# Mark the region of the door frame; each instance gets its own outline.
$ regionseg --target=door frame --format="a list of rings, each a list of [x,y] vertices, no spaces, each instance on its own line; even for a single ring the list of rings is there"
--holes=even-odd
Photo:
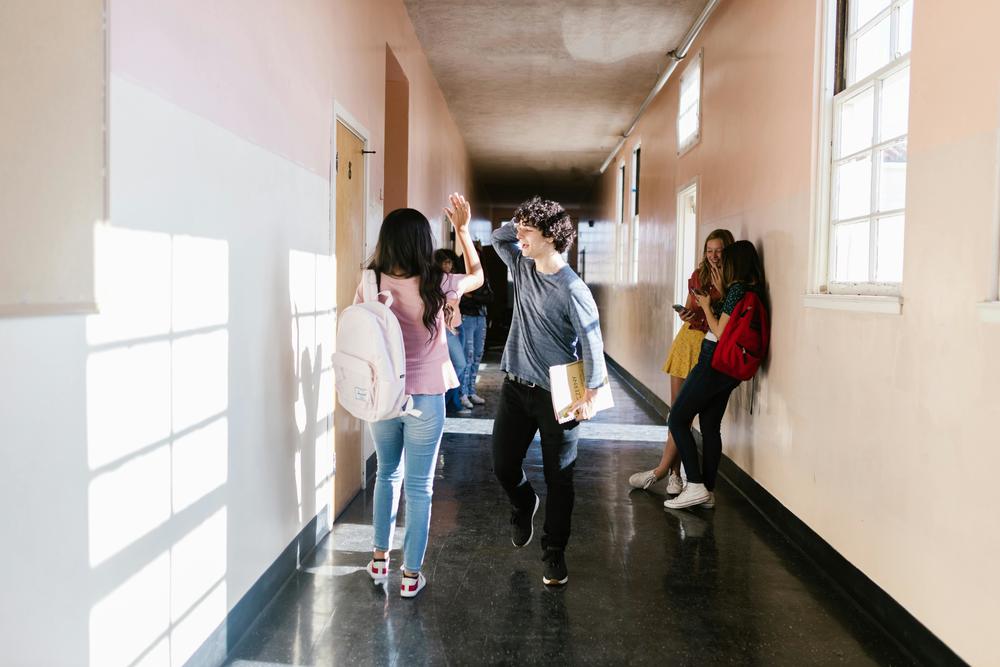
[[[685,305],[687,298],[687,280],[690,274],[684,265],[683,259],[685,250],[693,244],[694,250],[694,268],[698,267],[698,225],[700,217],[700,177],[695,177],[677,189],[676,198],[675,239],[675,297],[681,305]],[[695,197],[693,229],[685,230],[686,222],[686,214],[683,208],[684,202],[692,191]],[[683,324],[676,312],[672,311],[673,337],[675,337]]]
[[[331,127],[331,147],[329,169],[330,199],[329,204],[329,256],[336,260],[336,203],[336,188],[337,127],[338,122],[360,139],[364,150],[370,150],[371,132],[362,124],[342,105],[334,98],[333,103],[334,111]],[[371,170],[367,156],[363,161],[363,204],[362,209],[363,231],[363,256],[368,256],[372,244],[369,209],[371,181]],[[369,429],[363,426],[363,449],[361,459],[361,489],[366,490],[368,482],[366,464],[371,452],[374,452],[374,443]],[[332,414],[328,418],[328,427],[333,431]],[[340,316],[335,307],[334,327]]]

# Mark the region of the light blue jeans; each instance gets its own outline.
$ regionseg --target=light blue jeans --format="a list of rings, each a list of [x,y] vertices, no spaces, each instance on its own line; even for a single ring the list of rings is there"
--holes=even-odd
[[[463,316],[463,322],[462,326],[465,340],[466,364],[463,376],[460,378],[462,382],[462,395],[469,396],[476,394],[475,385],[481,359],[483,355],[486,330],[486,316]]]
[[[445,419],[444,395],[413,395],[414,407],[422,413],[420,418],[408,415],[370,424],[377,457],[377,469],[373,504],[374,550],[387,551],[392,547],[401,487],[405,488],[406,500],[406,523],[403,548],[403,568],[409,572],[419,572],[426,550],[431,514],[434,472]]]
[[[458,379],[460,383],[459,387],[449,390],[446,394],[446,404],[456,408],[461,409],[460,396],[463,395],[461,383],[464,376],[466,363],[466,357],[464,337],[464,325],[460,325],[457,329],[457,333],[447,332],[447,339],[449,351],[449,356]]]

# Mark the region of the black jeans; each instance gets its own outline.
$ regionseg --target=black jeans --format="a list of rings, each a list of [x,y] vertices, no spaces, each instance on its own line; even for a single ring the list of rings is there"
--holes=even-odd
[[[699,360],[686,379],[669,413],[668,428],[679,450],[688,481],[696,483],[704,483],[709,490],[714,490],[722,451],[721,424],[731,392],[739,385],[740,381],[717,371],[710,366],[715,342],[704,341],[702,345]],[[691,426],[696,414],[699,418],[702,437],[704,469],[700,467],[697,449]]]
[[[531,387],[504,379],[492,436],[492,451],[494,472],[516,510],[530,512],[534,505],[535,492],[522,468],[523,461],[536,432],[540,431],[544,474],[547,490],[546,498],[544,532],[541,542],[542,548],[565,548],[570,535],[571,515],[575,498],[573,480],[579,434],[579,423],[574,420],[561,425],[555,420],[550,393],[541,387]]]

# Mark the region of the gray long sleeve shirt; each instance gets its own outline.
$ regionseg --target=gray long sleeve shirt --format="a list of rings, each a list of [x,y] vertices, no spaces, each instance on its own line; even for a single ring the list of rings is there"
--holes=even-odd
[[[549,367],[577,360],[577,342],[581,343],[587,387],[596,388],[605,382],[606,372],[598,310],[589,288],[568,265],[551,275],[536,271],[535,262],[523,255],[516,238],[516,230],[511,223],[494,231],[492,236],[495,250],[508,267],[513,278],[515,293],[513,320],[501,363],[500,369],[550,390]]]

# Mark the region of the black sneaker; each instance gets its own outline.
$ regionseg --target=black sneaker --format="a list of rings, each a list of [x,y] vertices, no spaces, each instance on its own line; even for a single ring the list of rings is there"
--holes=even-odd
[[[542,559],[545,563],[543,577],[543,584],[550,586],[557,586],[566,584],[568,580],[568,573],[564,556],[564,550],[550,548],[545,551]]]
[[[519,548],[527,545],[531,540],[533,536],[533,519],[540,505],[540,501],[538,496],[534,493],[534,504],[533,508],[530,512],[513,509],[511,513],[511,540],[514,546]]]

